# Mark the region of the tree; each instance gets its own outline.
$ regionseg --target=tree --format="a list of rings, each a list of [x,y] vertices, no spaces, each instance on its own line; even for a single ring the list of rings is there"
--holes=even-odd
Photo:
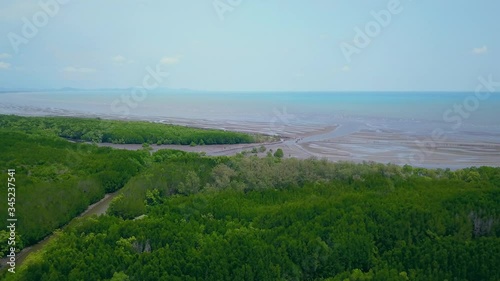
[[[235,171],[226,165],[224,164],[220,164],[213,168],[212,173],[212,177],[214,181],[217,188],[225,188],[229,186],[231,181],[231,177],[232,177],[236,175]]]
[[[116,272],[114,273],[112,279],[111,277],[110,281],[128,281],[130,280],[128,275],[127,275],[122,271],[120,272]]]
[[[179,186],[179,193],[187,195],[196,193],[199,191],[200,187],[200,179],[197,174],[193,171],[188,171],[185,178],[184,182],[181,182]]]
[[[9,239],[10,237],[10,232],[1,229],[0,234],[0,243],[1,241],[0,249],[0,253],[1,257],[5,257],[10,251],[10,247],[15,247],[16,249],[16,253],[20,251],[19,250],[23,248],[23,245],[21,241],[20,236],[19,234],[16,235],[15,240],[14,239],[15,244],[9,244]],[[13,243],[14,242],[10,242],[11,243]]]
[[[146,191],[146,202],[145,200],[146,205],[151,206],[157,205],[158,204],[162,202],[159,190],[155,188],[155,189]]]
[[[278,158],[282,158],[284,157],[284,153],[282,149],[280,148],[278,148],[274,154],[274,156]]]

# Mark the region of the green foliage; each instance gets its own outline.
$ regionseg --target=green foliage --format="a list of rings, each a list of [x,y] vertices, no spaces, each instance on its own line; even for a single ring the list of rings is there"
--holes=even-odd
[[[183,138],[183,142],[199,144],[208,140],[187,137],[174,130],[164,135],[152,127],[150,131],[135,130],[135,123],[93,123],[101,120],[61,118],[32,118],[0,116],[0,166],[16,170],[16,213],[18,217],[18,246],[31,245],[75,217],[107,192],[118,191],[105,216],[76,219],[16,272],[6,276],[6,280],[340,280],[500,280],[500,168],[474,167],[455,171],[369,163],[331,162],[324,160],[281,159],[284,152],[280,149],[267,157],[207,157],[200,154],[171,150],[160,150],[150,155],[150,143],[173,142],[169,134]],[[140,141],[145,148],[138,151],[119,150],[69,142],[58,137],[70,133],[80,139],[96,141],[111,140],[115,142]],[[1,252],[5,254],[9,233],[2,229],[0,236]],[[0,215],[5,220],[7,208],[1,208]],[[0,182],[7,182],[7,174],[1,173]],[[2,188],[0,197],[6,198],[6,189]],[[117,127],[98,127],[110,124],[121,124]],[[124,134],[113,135],[124,128],[128,128]],[[145,127],[157,124],[136,122]],[[88,130],[91,123],[96,129]]]
[[[160,150],[153,154],[154,162],[145,172],[130,180],[120,192],[123,199],[119,199],[115,198],[109,208],[107,213],[124,218],[134,218],[143,214],[146,212],[146,207],[151,200],[148,196],[151,198],[152,194],[163,196],[178,194],[188,195],[195,193],[204,188],[209,184],[215,184],[212,180],[213,172],[213,168],[222,162],[227,161],[225,157],[215,158],[203,157],[199,154],[173,150]]]
[[[138,121],[120,121],[84,118],[52,117],[24,117],[8,115],[0,115],[0,127],[27,132],[43,132],[46,134],[56,135],[67,139],[80,140],[98,143],[104,142],[111,143],[144,144],[143,143],[195,145],[198,144],[226,144],[247,143],[256,142],[260,137],[241,133],[218,130],[193,128],[181,126]]]
[[[273,155],[275,156],[273,157],[282,158],[284,157],[284,153],[282,149],[280,148],[279,147]]]
[[[64,225],[73,218],[81,213],[91,204],[102,198],[106,192],[113,192],[122,187],[129,179],[140,171],[144,164],[144,155],[139,152],[101,148],[92,145],[72,143],[54,136],[46,135],[30,134],[0,129],[0,166],[6,169],[16,169],[16,215],[18,219],[17,230],[21,241],[16,248],[20,249],[24,246],[30,246]],[[7,208],[0,208],[0,218],[7,218]],[[0,191],[0,198],[7,198],[7,189],[3,187]],[[6,174],[2,173],[0,177],[1,182],[7,182]],[[1,239],[0,244],[5,245],[5,241]]]
[[[178,193],[183,194],[187,195],[197,193],[200,189],[200,179],[194,171],[189,171],[186,173],[186,177],[184,181],[179,184]]]
[[[213,168],[212,173],[212,177],[214,184],[215,187],[219,189],[223,189],[229,187],[231,183],[232,177],[233,179],[236,174],[236,172],[225,164],[223,163],[220,164]]]
[[[146,202],[145,202],[147,206],[154,206],[159,204],[162,202],[161,198],[160,193],[157,188],[152,190],[147,190],[146,193]]]
[[[114,273],[112,279],[111,277],[110,281],[128,281],[130,280],[128,276],[129,275],[127,275],[122,271],[120,272],[116,272]]]
[[[57,242],[47,247],[44,257],[28,265],[11,280],[55,280],[50,276],[73,276],[67,280],[108,280],[112,278],[129,278],[133,280],[399,280],[500,280],[500,244],[500,187],[496,181],[500,169],[485,167],[452,171],[402,167],[372,163],[355,164],[346,162],[334,163],[324,161],[247,157],[219,158],[201,157],[197,154],[174,151],[159,151],[154,157],[155,163],[129,181],[115,200],[126,206],[138,198],[148,205],[141,210],[148,215],[140,220],[126,220],[112,216],[103,216],[80,221],[63,232]]]
[[[24,248],[20,233],[16,233],[15,239],[8,239],[12,237],[10,237],[10,230],[8,231],[4,230],[0,230],[0,243],[1,241],[0,248],[0,256],[3,257],[10,253],[10,248],[15,246],[16,250],[16,254],[20,249]]]

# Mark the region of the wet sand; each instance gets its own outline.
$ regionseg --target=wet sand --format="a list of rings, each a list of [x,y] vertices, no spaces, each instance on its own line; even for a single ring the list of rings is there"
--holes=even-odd
[[[285,157],[308,158],[312,157],[323,158],[333,161],[352,161],[357,162],[370,161],[403,165],[408,164],[414,166],[430,168],[448,168],[455,169],[473,166],[500,166],[500,132],[464,131],[453,131],[439,140],[432,140],[432,131],[418,130],[414,127],[423,123],[407,123],[392,120],[390,124],[385,120],[378,120],[376,126],[371,123],[374,119],[368,121],[357,118],[337,120],[332,120],[328,127],[323,124],[311,123],[306,120],[299,122],[288,122],[281,120],[258,121],[193,119],[183,118],[167,118],[163,116],[130,116],[126,118],[121,118],[117,116],[98,114],[91,114],[68,110],[48,108],[41,109],[29,107],[19,106],[15,107],[3,107],[1,111],[14,111],[4,113],[12,113],[20,115],[43,116],[65,116],[125,120],[139,120],[167,124],[173,124],[201,128],[209,128],[250,133],[257,133],[278,136],[279,142],[252,144],[189,146],[179,145],[152,145],[153,152],[162,149],[174,149],[192,152],[205,152],[208,156],[234,155],[243,151],[250,151],[263,145],[269,150],[275,151],[279,148],[283,149]],[[105,143],[98,145],[124,149],[141,149],[143,145],[130,145]],[[431,128],[440,124],[429,124],[424,128]],[[260,157],[267,153],[259,153]]]
[[[249,152],[254,148],[258,148],[263,144],[269,152],[269,148],[275,151],[279,148],[283,149],[285,158],[294,157],[304,159],[313,157],[326,159],[330,161],[352,161],[357,162],[370,161],[431,168],[445,168],[456,169],[474,166],[500,166],[500,135],[498,142],[475,141],[446,139],[438,141],[432,140],[431,135],[409,135],[396,132],[375,130],[362,130],[349,134],[336,137],[324,138],[324,134],[329,135],[335,132],[338,126],[327,127],[304,130],[294,134],[288,131],[280,141],[271,143],[224,145],[189,146],[183,145],[152,145],[153,152],[162,149],[174,149],[192,152],[204,152],[210,156],[229,156],[245,151]],[[117,144],[100,144],[98,145],[124,149],[141,149],[143,145]],[[251,127],[247,125],[250,132],[258,132],[258,127]],[[259,156],[265,156],[267,153],[258,153]],[[314,138],[319,136],[323,136],[318,141]]]

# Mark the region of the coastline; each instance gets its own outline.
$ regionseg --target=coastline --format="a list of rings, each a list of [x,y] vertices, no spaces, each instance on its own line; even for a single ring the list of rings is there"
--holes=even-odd
[[[319,141],[307,141],[308,138],[335,132],[339,126],[325,126],[313,131],[309,131],[294,135],[288,135],[279,142],[248,144],[192,146],[184,145],[151,145],[152,151],[157,151],[161,149],[173,149],[191,152],[204,152],[209,156],[231,156],[244,151],[250,152],[254,148],[258,148],[263,145],[269,150],[275,151],[280,147],[284,152],[285,158],[294,158],[303,159],[312,158],[325,159],[332,162],[341,161],[350,161],[358,163],[372,161],[386,164],[390,163],[400,165],[406,164],[417,167],[450,169],[454,170],[474,166],[500,166],[500,143],[490,142],[478,142],[455,140],[434,141],[429,148],[422,147],[419,140],[429,138],[424,135],[407,136],[393,132],[382,132],[363,130],[347,135]],[[122,144],[100,143],[99,146],[133,150],[142,149],[142,144]],[[254,126],[250,131],[254,133],[262,133]],[[257,153],[259,157],[264,157],[267,153]],[[252,127],[247,124],[247,128]]]
[[[197,128],[216,129],[254,134],[276,135],[282,139],[277,142],[273,142],[249,144],[192,146],[184,145],[151,145],[152,151],[156,151],[160,149],[174,149],[192,152],[204,152],[209,156],[229,156],[246,151],[250,152],[254,148],[258,148],[263,145],[269,150],[275,151],[279,148],[283,149],[285,158],[294,158],[305,159],[313,157],[330,161],[351,161],[359,163],[366,161],[404,165],[427,168],[459,169],[474,166],[500,166],[500,134],[472,132],[468,135],[453,136],[443,140],[432,140],[430,131],[428,134],[420,132],[410,134],[389,128],[385,129],[375,128],[370,124],[361,122],[357,120],[342,120],[331,125],[309,123],[297,124],[280,124],[276,126],[270,122],[247,121],[237,120],[220,120],[177,118],[167,118],[160,116],[129,116],[125,118],[111,115],[91,114],[65,110],[50,110],[42,112],[38,111],[31,111],[23,107],[20,112],[6,113],[24,116],[54,116],[88,118],[97,118],[127,121],[145,121],[157,123],[179,125]],[[141,144],[122,144],[100,143],[101,146],[132,150],[143,149]],[[267,153],[259,153],[258,156],[264,157]]]

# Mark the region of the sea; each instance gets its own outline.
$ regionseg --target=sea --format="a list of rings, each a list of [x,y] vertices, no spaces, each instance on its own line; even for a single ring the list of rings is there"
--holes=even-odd
[[[474,140],[500,142],[500,93],[448,92],[201,92],[181,90],[155,91],[151,93],[127,90],[60,91],[4,92],[0,94],[0,114],[32,115],[91,116],[110,118],[172,122],[187,120],[200,124],[214,122],[220,124],[260,124],[264,133],[279,133],[295,126],[318,126],[343,125],[334,133],[338,136],[368,128],[414,134],[430,134],[437,129],[444,131],[451,136],[472,138]]]

